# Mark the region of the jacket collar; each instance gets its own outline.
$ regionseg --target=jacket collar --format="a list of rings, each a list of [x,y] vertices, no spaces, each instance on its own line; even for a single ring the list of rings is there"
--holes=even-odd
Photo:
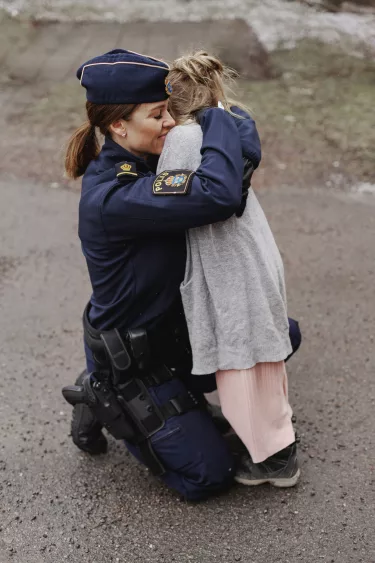
[[[106,136],[105,141],[99,156],[100,163],[102,168],[106,169],[114,167],[118,163],[123,161],[135,163],[137,170],[145,173],[149,172],[152,167],[149,166],[144,159],[133,154],[126,150],[113,140],[110,136]]]

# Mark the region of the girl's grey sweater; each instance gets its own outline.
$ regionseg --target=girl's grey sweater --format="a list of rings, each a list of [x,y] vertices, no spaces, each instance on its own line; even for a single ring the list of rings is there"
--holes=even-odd
[[[197,375],[232,369],[248,369],[261,362],[275,362],[283,360],[292,352],[289,336],[283,263],[265,215],[252,189],[250,190],[245,211],[241,218],[234,216],[226,221],[188,230],[186,235],[187,249],[187,261],[184,281],[181,285],[181,292],[193,354],[193,374]],[[202,130],[197,123],[175,126],[167,136],[158,166],[158,173],[165,170],[184,169],[197,170],[201,161]]]

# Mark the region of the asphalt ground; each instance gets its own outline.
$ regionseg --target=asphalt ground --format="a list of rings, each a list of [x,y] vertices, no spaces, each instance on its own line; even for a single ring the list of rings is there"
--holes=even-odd
[[[375,391],[374,370],[375,303],[374,299],[375,235],[375,198],[361,199],[346,193],[281,187],[259,194],[282,252],[287,276],[290,314],[300,321],[304,337],[302,349],[289,364],[290,396],[302,439],[300,450],[302,478],[294,490],[276,490],[267,485],[253,489],[237,485],[230,492],[200,504],[186,504],[157,481],[126,452],[122,444],[110,439],[109,454],[94,459],[76,449],[69,438],[70,407],[62,400],[61,386],[71,383],[83,365],[80,314],[89,295],[89,285],[77,235],[77,215],[78,193],[4,178],[0,182],[1,219],[0,228],[0,563],[33,563],[106,563],[187,562],[305,563],[375,563],[374,510],[375,491],[374,416]]]

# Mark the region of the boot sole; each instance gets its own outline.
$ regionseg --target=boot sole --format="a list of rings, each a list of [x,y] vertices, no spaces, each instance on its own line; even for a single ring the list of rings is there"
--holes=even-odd
[[[292,487],[296,485],[299,479],[300,475],[300,469],[298,469],[296,473],[293,477],[288,478],[284,478],[252,480],[248,480],[245,478],[235,477],[235,482],[248,486],[256,486],[268,483],[278,488],[288,488]]]

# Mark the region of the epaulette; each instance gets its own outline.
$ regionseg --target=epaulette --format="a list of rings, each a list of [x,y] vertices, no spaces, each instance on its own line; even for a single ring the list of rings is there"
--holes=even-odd
[[[115,166],[116,174],[117,178],[120,180],[127,177],[131,177],[135,178],[139,176],[138,175],[136,168],[136,164],[132,162],[130,162],[124,161],[126,162],[121,162],[116,164]]]

